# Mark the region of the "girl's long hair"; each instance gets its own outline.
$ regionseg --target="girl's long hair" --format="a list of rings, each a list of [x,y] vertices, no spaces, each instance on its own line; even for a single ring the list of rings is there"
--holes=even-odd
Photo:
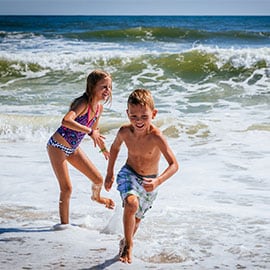
[[[100,70],[94,70],[88,75],[87,79],[86,90],[83,95],[75,99],[74,100],[71,104],[70,107],[71,110],[77,106],[79,104],[84,101],[88,102],[87,103],[87,104],[91,104],[92,101],[95,94],[94,88],[99,81],[107,77],[111,78],[111,75],[107,72]],[[107,103],[107,102],[111,103],[112,98],[111,91],[109,98],[104,102]]]

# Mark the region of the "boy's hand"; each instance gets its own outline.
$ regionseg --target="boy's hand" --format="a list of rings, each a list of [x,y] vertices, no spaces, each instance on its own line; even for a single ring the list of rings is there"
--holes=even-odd
[[[106,191],[110,191],[111,188],[113,184],[114,180],[114,176],[110,176],[106,175],[104,186]]]
[[[143,184],[142,185],[147,192],[152,192],[158,185],[158,179],[156,178],[145,178],[144,176],[143,180]]]

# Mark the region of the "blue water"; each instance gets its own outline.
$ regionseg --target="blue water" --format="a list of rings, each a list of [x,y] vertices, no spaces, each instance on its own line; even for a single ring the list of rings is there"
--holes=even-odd
[[[7,31],[34,31],[43,32],[41,31],[63,32],[70,31],[75,32],[84,31],[125,29],[131,27],[159,27],[182,28],[202,30],[214,32],[235,31],[246,32],[269,32],[270,22],[269,16],[0,16],[1,20],[1,29]]]
[[[259,16],[255,17],[249,16],[239,16],[226,17],[220,16],[216,17],[210,16],[129,16],[18,16],[0,16],[1,42],[9,32],[32,33],[38,35],[43,35],[49,38],[59,38],[59,35],[72,39],[78,39],[92,41],[101,39],[106,41],[110,41],[119,38],[128,41],[136,39],[140,41],[145,38],[149,40],[142,29],[159,30],[150,40],[171,42],[175,41],[182,42],[190,42],[198,40],[203,44],[223,44],[230,45],[247,44],[252,45],[265,44],[269,44],[270,38],[270,16]],[[126,30],[140,28],[132,34]],[[121,31],[117,36],[117,31]]]

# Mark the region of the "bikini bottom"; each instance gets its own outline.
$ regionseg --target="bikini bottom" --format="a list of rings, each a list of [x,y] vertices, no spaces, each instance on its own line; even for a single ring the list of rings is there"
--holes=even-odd
[[[69,156],[74,153],[76,149],[71,148],[67,147],[62,144],[58,142],[52,137],[51,137],[48,142],[47,145],[48,146],[50,145],[59,149],[63,151],[66,155],[67,156]]]

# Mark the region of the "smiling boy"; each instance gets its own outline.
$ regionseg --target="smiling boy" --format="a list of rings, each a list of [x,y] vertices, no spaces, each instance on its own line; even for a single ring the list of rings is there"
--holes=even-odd
[[[168,144],[162,133],[152,122],[158,112],[155,108],[153,98],[149,90],[143,89],[137,89],[130,94],[127,105],[127,113],[130,123],[120,128],[110,150],[110,155],[105,182],[105,189],[109,192],[114,181],[114,166],[123,141],[128,149],[128,156],[125,164],[117,175],[117,188],[120,193],[123,202],[124,210],[123,215],[124,237],[120,242],[120,252],[119,250],[120,261],[127,263],[131,263],[132,259],[133,237],[138,228],[140,222],[147,210],[151,208],[157,194],[156,188],[173,175],[178,169],[178,164],[176,158]],[[160,156],[164,156],[168,164],[167,168],[158,176]]]

